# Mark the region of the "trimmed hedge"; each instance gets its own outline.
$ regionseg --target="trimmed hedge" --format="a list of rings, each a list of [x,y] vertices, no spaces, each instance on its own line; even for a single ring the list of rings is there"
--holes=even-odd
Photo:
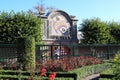
[[[0,42],[1,44],[5,44],[16,43],[18,37],[32,36],[34,37],[36,42],[40,42],[40,41],[42,37],[42,25],[43,21],[41,19],[34,15],[26,12],[19,12],[15,13],[14,11],[9,12],[11,13],[5,12],[0,12]]]
[[[87,76],[92,75],[90,74],[100,73],[102,71],[111,67],[111,64],[109,63],[103,63],[105,64],[100,64],[88,66],[85,66],[81,68],[75,69],[72,71],[69,72],[72,73],[76,73],[77,75],[77,80],[78,80]]]
[[[102,79],[99,80],[106,80],[104,79],[105,77],[106,79],[107,80],[107,79],[110,80],[108,79],[116,80],[120,80],[120,53],[116,53],[115,57],[113,57],[115,58],[108,62],[112,63],[112,68],[109,68],[109,69],[102,72],[100,76],[101,76]]]
[[[26,71],[12,70],[0,70],[0,78],[3,79],[9,79],[7,78],[12,79],[19,79],[17,78],[22,79],[34,78],[40,80],[46,80],[47,79],[48,80],[49,79],[49,75],[53,72],[49,72],[45,74],[48,75],[46,77],[42,77],[40,76],[40,72],[31,72],[33,73],[32,76],[30,71]],[[57,72],[55,80],[74,80],[72,79],[76,80],[77,76],[76,78],[77,75],[75,73],[61,72]]]
[[[74,77],[74,80],[79,80],[89,75],[96,73],[100,73],[102,71],[111,67],[111,64],[107,63],[103,63],[105,64],[100,64],[96,65],[86,66],[78,69],[72,70],[74,71],[64,72],[57,72],[57,74],[55,80],[73,80]],[[16,76],[18,77],[20,77],[20,76],[17,76],[19,73],[19,71],[17,70],[12,71],[14,70],[0,70],[0,75],[6,75],[10,76],[10,78],[13,78],[12,75],[16,75],[15,77],[16,79]],[[30,72],[28,71],[21,71],[21,75],[21,78],[29,78],[30,76]],[[36,79],[40,78],[39,74],[41,73],[39,72],[33,72],[35,73],[35,77],[33,78],[38,78]],[[42,80],[47,79],[48,79],[48,75],[51,73],[47,73],[47,77],[41,77]],[[2,76],[4,77],[6,76]],[[11,76],[10,75],[11,73]]]
[[[114,73],[113,72],[114,68],[109,68],[105,70],[100,73],[100,77],[99,80],[111,80],[109,79],[116,80],[112,78],[114,78]]]
[[[35,69],[35,39],[33,37],[29,36],[30,37],[23,37],[18,39],[18,54],[19,56],[18,61],[20,64],[20,65],[23,69],[24,70],[30,70],[34,71]]]

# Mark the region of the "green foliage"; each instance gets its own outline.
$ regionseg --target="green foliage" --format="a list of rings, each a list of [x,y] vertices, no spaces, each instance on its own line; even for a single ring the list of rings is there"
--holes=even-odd
[[[31,75],[31,72],[27,71],[20,71],[19,73],[19,70],[0,70],[0,80],[3,79],[18,79],[22,80],[20,79],[25,80],[23,79],[28,80],[30,77],[30,79],[35,80],[49,80],[49,77],[48,76],[44,77],[40,76],[40,74],[37,70],[37,72],[33,72],[34,74],[35,75]],[[56,77],[55,80],[73,80],[73,78],[69,77]],[[57,72],[57,74],[70,74],[72,73],[64,72]],[[52,72],[48,73],[49,74]]]
[[[99,80],[112,80],[114,79],[104,78],[99,78]]]
[[[21,38],[19,38],[18,41],[18,51],[19,53],[18,52],[19,58],[19,60],[18,60],[22,65],[25,70],[34,70],[35,68],[35,41],[33,37],[30,36],[28,37],[23,38],[25,37]]]
[[[115,80],[119,80],[120,78],[120,53],[116,54],[113,61],[114,61],[114,68],[113,72],[115,76],[114,78]]]
[[[73,70],[74,71],[64,72],[57,72],[57,74],[63,74],[61,73],[66,74],[77,74],[77,80],[80,80],[78,79],[82,80],[81,79],[82,78],[91,74],[98,73],[108,68],[110,68],[111,64],[107,63],[103,64],[99,64],[95,65],[87,66]],[[0,78],[5,79],[3,78],[14,79],[18,79],[18,78],[22,79],[26,79],[31,78],[31,75],[30,76],[31,72],[32,71],[28,72],[30,71],[26,71],[12,70],[0,70]],[[34,72],[32,73],[35,73],[35,76],[32,76],[32,78],[34,78],[40,80],[40,79],[45,80],[49,78],[47,77],[40,77],[38,72],[37,70],[38,75],[37,73],[36,75],[36,72]],[[63,77],[59,78],[61,77],[56,77],[55,80],[73,80],[73,79],[68,77],[68,78]],[[20,73],[20,77],[19,75]]]
[[[111,67],[111,64],[107,63],[103,64],[99,64],[95,65],[87,66],[81,68],[75,69],[72,71],[68,71],[71,73],[76,73],[77,75],[78,80],[89,75],[102,72],[102,71],[107,69]]]
[[[12,80],[10,79],[15,80],[13,79],[21,80],[25,80],[23,79],[28,80],[30,77],[30,79],[37,80],[45,80],[49,78],[47,77],[42,77],[38,74],[34,75],[31,75],[31,72],[27,71],[11,70],[0,70],[0,80],[4,79],[2,80],[6,79],[4,80],[8,79]],[[34,74],[36,73],[35,71]]]
[[[20,37],[31,36],[35,37],[35,41],[38,42],[41,40],[42,33],[41,28],[41,26],[42,22],[40,18],[38,18],[35,16],[29,13],[21,12],[15,13],[12,11],[9,13],[5,12],[1,12],[0,15],[0,43],[16,43],[17,39],[18,38]]]
[[[105,70],[100,73],[101,74],[111,74],[112,76],[114,68],[109,68]]]
[[[113,38],[112,42],[118,44],[116,43],[120,43],[120,24],[119,24],[116,22],[111,22],[113,23],[109,23],[110,33]]]
[[[81,25],[81,28],[78,30],[82,31],[84,36],[83,43],[90,44],[108,44],[106,43],[113,44],[119,44],[120,42],[120,36],[119,38],[120,32],[120,24],[116,22],[112,22],[108,23],[102,21],[98,18],[94,18],[92,19],[85,19]]]
[[[85,19],[82,24],[82,31],[84,36],[83,43],[90,44],[107,44],[110,38],[110,33],[107,23],[106,23],[102,21],[98,18],[94,18],[96,19]]]
[[[113,78],[110,79],[106,78],[100,78],[100,80],[119,80],[120,78],[120,54],[118,52],[118,55],[117,53],[112,61],[109,61],[112,63],[112,67],[100,73],[103,74],[114,75]]]

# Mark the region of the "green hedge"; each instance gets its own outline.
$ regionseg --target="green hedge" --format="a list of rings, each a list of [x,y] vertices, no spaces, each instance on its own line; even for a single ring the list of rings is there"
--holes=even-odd
[[[17,78],[21,79],[34,78],[40,80],[46,80],[47,79],[48,80],[49,76],[48,78],[49,74],[53,73],[51,72],[45,73],[48,75],[46,77],[42,77],[40,76],[40,72],[32,72],[33,74],[32,76],[30,71],[26,71],[12,70],[0,70],[0,78],[3,79],[19,79]],[[57,74],[55,80],[73,80],[74,77],[76,77],[74,73],[62,72],[57,72]],[[69,78],[69,76],[70,76],[70,77]]]
[[[110,69],[106,70],[101,73],[101,78],[108,78],[108,80],[110,79],[112,79],[112,80],[120,80],[120,53],[119,52],[118,53],[116,53],[116,55],[114,56],[114,59],[108,62],[112,63],[112,68],[110,68]],[[105,80],[105,79],[103,79],[103,80]],[[103,77],[102,77],[103,76]],[[102,79],[101,79],[102,80]],[[107,80],[107,79],[106,80]]]
[[[109,68],[105,70],[100,73],[100,77],[99,80],[115,80],[113,78],[114,76],[113,71],[114,69],[113,68]]]
[[[101,74],[113,74],[113,72],[114,68],[109,68],[105,70],[100,73]]]
[[[35,41],[34,37],[28,36],[30,37],[23,37],[18,39],[18,54],[19,56],[18,61],[20,64],[20,65],[23,69],[24,70],[34,70],[35,68]]]
[[[105,64],[101,64],[95,65],[87,66],[73,70],[74,71],[64,72],[57,72],[57,74],[68,74],[68,75],[71,74],[77,74],[77,80],[79,80],[87,76],[95,73],[99,73],[106,69],[110,68],[111,66],[111,64],[107,63],[103,63]],[[0,75],[5,75],[3,76],[4,78],[6,74],[7,75],[9,76],[12,78],[14,77],[12,77],[13,74],[16,79],[17,76],[18,78],[19,77],[21,76],[16,75],[16,76],[14,75],[16,73],[16,74],[20,72],[17,70],[12,71],[14,70],[0,70]],[[73,78],[69,77],[63,77],[65,75],[62,75],[62,77],[58,76],[60,77],[58,77],[56,76],[55,80],[73,80]],[[23,78],[27,78],[31,76],[29,76],[30,72],[28,71],[21,71],[21,75],[23,75],[21,77]],[[40,72],[35,72],[36,74],[34,78],[38,78],[36,79],[40,78],[39,73]],[[47,79],[49,78],[47,77],[41,77],[42,79],[43,80],[46,78]],[[12,75],[10,76],[9,73],[10,74]]]
[[[103,63],[105,64],[100,64],[88,66],[85,66],[81,68],[75,69],[72,71],[69,72],[72,73],[76,73],[77,74],[77,78],[78,80],[85,77],[90,75],[93,74],[102,72],[102,71],[111,67],[111,64],[109,63]]]
[[[28,36],[32,36],[34,37],[36,42],[39,42],[41,40],[42,32],[42,24],[41,26],[42,22],[41,19],[32,14],[25,12],[19,12],[15,13],[14,11],[9,12],[11,13],[5,12],[0,12],[0,42],[1,44],[16,43],[17,38],[19,37]]]

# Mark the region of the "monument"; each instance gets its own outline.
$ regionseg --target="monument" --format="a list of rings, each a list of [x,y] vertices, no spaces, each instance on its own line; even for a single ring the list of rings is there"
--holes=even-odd
[[[43,21],[44,19],[43,30],[43,34],[42,41],[46,44],[71,44],[78,43],[77,34],[77,19],[75,19],[75,16],[71,16],[65,12],[61,10],[56,10],[49,12],[45,15],[42,15],[40,16]]]

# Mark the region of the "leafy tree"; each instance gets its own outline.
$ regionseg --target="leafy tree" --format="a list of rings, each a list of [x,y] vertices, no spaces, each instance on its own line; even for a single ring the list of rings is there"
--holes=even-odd
[[[32,36],[34,37],[36,42],[39,42],[41,39],[42,33],[41,28],[42,30],[41,26],[42,22],[40,18],[38,18],[32,14],[24,12],[13,13],[15,12],[13,11],[9,12],[11,13],[5,12],[1,12],[0,15],[0,43],[16,43],[17,38],[21,37]]]
[[[113,23],[109,23],[110,33],[114,40],[114,43],[117,43],[115,44],[120,43],[120,24],[119,24],[116,22],[111,22]]]
[[[93,18],[95,19],[85,19],[81,25],[82,29],[80,30],[83,32],[84,38],[82,42],[82,43],[87,44],[107,44],[110,39],[110,33],[107,23],[106,23],[102,21],[98,18]]]

